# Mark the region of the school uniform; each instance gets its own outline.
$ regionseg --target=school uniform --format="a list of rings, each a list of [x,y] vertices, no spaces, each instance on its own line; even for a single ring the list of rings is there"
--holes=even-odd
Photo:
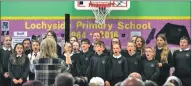
[[[184,50],[179,49],[181,50],[176,50],[173,54],[173,58],[175,70],[174,75],[178,77],[182,82],[183,86],[191,86],[191,51],[189,48]]]
[[[160,72],[159,76],[160,76],[157,81],[157,84],[161,86],[164,84],[169,76],[169,72],[171,65],[172,67],[173,58],[172,60],[172,55],[171,51],[169,51],[167,59],[168,61],[168,63],[161,61],[161,54],[163,50],[161,49],[163,48],[157,48],[156,46],[156,53],[155,60],[159,62],[160,63],[162,63],[162,67],[160,67]]]
[[[156,82],[159,76],[159,71],[160,73],[159,68],[157,64],[159,63],[155,60],[153,59],[151,60],[143,60],[142,63],[142,69],[141,67],[142,71],[141,73],[143,81],[147,80],[151,80],[155,82]]]
[[[76,52],[73,51],[72,53],[76,55],[80,55],[81,52],[80,51]]]
[[[141,56],[141,51],[142,50],[138,49],[136,51],[138,54],[139,55]]]
[[[103,53],[100,55],[97,54],[92,57],[91,58],[87,71],[87,75],[89,80],[93,77],[100,77],[105,81],[108,79],[109,71],[108,72],[109,68],[109,64],[110,66],[109,61],[109,56],[104,53]]]
[[[62,55],[62,49],[60,45],[58,43],[57,46],[57,55],[60,56]]]
[[[80,67],[79,63],[80,59],[79,58],[79,54],[75,54],[71,53],[70,56],[71,56],[71,60],[72,64],[71,67],[71,71],[70,71],[74,78],[75,77],[80,75]],[[60,57],[65,61],[66,61],[66,54],[65,54]]]
[[[81,51],[79,55],[81,56],[79,56],[80,60],[80,63],[79,61],[80,67],[80,71],[81,69],[80,74],[82,76],[86,76],[86,72],[91,58],[94,54],[93,53],[93,52],[88,50],[88,51],[84,53],[84,52]]]
[[[122,55],[127,59],[127,63],[128,75],[132,73],[133,72],[141,73],[141,69],[140,71],[141,66],[141,62],[140,55],[137,53],[133,54],[132,56],[127,53],[129,52],[124,52]]]
[[[2,47],[1,51],[0,49],[1,55],[1,64],[0,62],[1,70],[1,79],[3,80],[0,81],[2,86],[11,86],[10,82],[11,84],[11,82],[10,78],[5,78],[4,75],[7,71],[8,73],[8,65],[10,57],[10,54],[12,54],[12,49],[10,48],[6,49],[8,48]]]
[[[30,62],[30,66],[29,77],[28,76],[29,80],[34,80],[35,79],[34,68],[33,60],[39,57],[40,56],[40,52],[36,53],[32,52],[29,54],[28,53],[28,57]]]
[[[11,79],[11,86],[22,86],[23,83],[25,83],[28,76],[29,70],[29,60],[27,56],[23,55],[19,55],[15,56],[17,57],[13,56],[10,58],[9,67],[8,72],[9,70],[9,76]],[[20,78],[24,81],[20,84],[15,84],[13,81],[13,79],[15,79],[19,80]]]
[[[125,57],[121,55],[117,56],[112,55],[111,57],[110,55],[110,62],[109,60],[110,64],[109,77],[109,79],[110,85],[113,86],[117,83],[122,81],[127,78],[128,74],[127,63],[127,61]]]

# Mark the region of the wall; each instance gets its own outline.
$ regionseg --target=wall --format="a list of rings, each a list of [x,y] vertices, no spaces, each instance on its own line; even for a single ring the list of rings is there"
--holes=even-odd
[[[1,7],[1,16],[64,16],[65,13],[69,13],[73,16],[93,16],[92,12],[90,11],[80,11],[75,9],[74,6],[74,2],[42,2],[38,1],[40,2],[2,2]],[[112,11],[111,16],[190,16],[190,2],[185,1],[183,2],[175,2],[177,1],[171,2],[157,2],[159,1],[151,2],[143,2],[131,1],[131,8],[127,11]]]
[[[30,37],[34,34],[37,35],[41,35],[50,29],[55,31],[59,37],[64,33],[64,15],[67,13],[71,14],[71,28],[70,28],[72,36],[78,36],[79,39],[86,38],[92,39],[92,33],[95,31],[102,31],[103,39],[108,46],[110,45],[110,41],[112,37],[118,36],[122,42],[122,46],[126,46],[127,41],[130,39],[132,33],[137,32],[141,34],[146,40],[152,29],[152,28],[156,28],[155,36],[161,29],[166,23],[170,23],[180,25],[184,25],[190,35],[191,30],[190,13],[191,12],[190,7],[190,1],[176,2],[177,1],[171,2],[168,1],[164,2],[157,1],[155,2],[144,1],[146,2],[131,1],[131,6],[129,10],[125,11],[112,11],[107,18],[106,23],[103,27],[98,25],[94,23],[94,17],[92,11],[79,11],[74,8],[74,2],[54,2],[48,1],[50,2],[1,2],[1,18],[2,22],[7,22],[10,28],[6,29],[14,38],[18,36],[13,33],[25,33],[26,36],[19,36],[20,40],[22,40],[21,37],[26,37]],[[151,46],[155,44],[155,40],[152,38]],[[0,32],[4,33],[3,31]]]

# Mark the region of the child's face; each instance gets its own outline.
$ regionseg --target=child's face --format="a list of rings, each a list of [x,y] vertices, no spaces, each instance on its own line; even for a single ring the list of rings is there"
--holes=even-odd
[[[35,51],[39,51],[39,49],[40,47],[38,42],[33,42],[32,45],[32,50]]]
[[[73,42],[73,50],[75,51],[79,51],[80,49],[80,48],[79,45],[80,47],[79,43],[75,42]]]
[[[23,46],[21,45],[17,45],[16,48],[17,55],[21,55],[23,52]]]
[[[94,48],[95,46],[95,51],[100,54],[101,53],[104,51],[104,46],[100,45],[95,45]]]
[[[72,50],[72,45],[70,43],[66,43],[64,47],[65,52],[71,52]]]
[[[25,49],[30,49],[30,42],[31,41],[28,40],[24,41],[23,46],[24,44]]]
[[[154,54],[153,50],[150,48],[146,48],[145,51],[146,56],[148,60],[153,58]]]
[[[10,47],[11,45],[11,38],[9,37],[5,37],[4,40],[4,45]]]
[[[47,35],[47,38],[53,38],[53,36],[50,31]]]
[[[81,46],[82,50],[86,50],[91,46],[86,42],[82,42]]]
[[[94,33],[93,35],[93,39],[94,41],[98,41],[102,38],[101,37],[100,33]]]
[[[77,41],[75,37],[71,37],[70,39],[70,43],[73,43]]]
[[[142,42],[141,38],[137,38],[136,41],[136,46],[139,48],[143,47],[142,46]]]
[[[121,51],[120,46],[118,44],[114,44],[113,47],[113,53],[115,54],[119,54]]]
[[[188,41],[184,39],[182,40],[180,40],[180,47],[181,49],[185,49],[188,48]]]
[[[131,43],[128,43],[127,49],[129,53],[130,52],[136,51],[136,49],[135,44]]]
[[[159,47],[164,47],[162,46],[166,43],[165,42],[161,37],[158,37],[156,41],[157,43],[158,48]]]
[[[115,38],[112,39],[112,44],[119,43],[119,39]]]

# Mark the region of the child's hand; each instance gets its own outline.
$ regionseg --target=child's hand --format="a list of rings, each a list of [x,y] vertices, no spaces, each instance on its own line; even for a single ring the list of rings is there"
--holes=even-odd
[[[20,84],[24,81],[20,78],[18,81],[19,84],[20,82]]]
[[[18,80],[14,79],[13,80],[14,84],[18,84],[19,83]]]
[[[66,64],[71,64],[71,58],[70,57],[66,57]]]
[[[69,52],[66,52],[66,57],[71,57]]]
[[[162,67],[162,63],[158,63],[158,66],[161,67]]]
[[[8,76],[8,72],[6,72],[5,74],[4,72],[4,77],[7,78],[8,78],[9,74]]]

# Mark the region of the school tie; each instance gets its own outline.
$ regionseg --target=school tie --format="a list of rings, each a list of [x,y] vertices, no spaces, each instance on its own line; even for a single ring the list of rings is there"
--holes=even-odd
[[[37,54],[35,53],[34,55],[36,59]]]

